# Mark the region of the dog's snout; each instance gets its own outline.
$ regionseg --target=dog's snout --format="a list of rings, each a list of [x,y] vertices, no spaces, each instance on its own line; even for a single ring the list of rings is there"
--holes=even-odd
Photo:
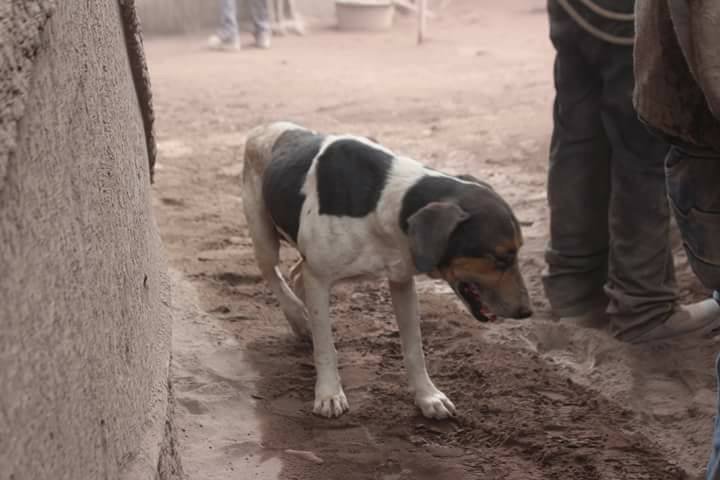
[[[516,313],[515,318],[520,319],[525,319],[531,317],[533,314],[533,310],[529,307],[520,307]]]

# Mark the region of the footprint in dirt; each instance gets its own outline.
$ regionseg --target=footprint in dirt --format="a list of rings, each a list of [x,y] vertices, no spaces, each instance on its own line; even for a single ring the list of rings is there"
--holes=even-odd
[[[163,197],[160,199],[163,204],[166,205],[174,207],[184,207],[186,204],[183,200],[170,197]]]
[[[606,396],[625,403],[629,402],[631,407],[656,417],[687,415],[688,409],[698,409],[702,412],[712,412],[715,399],[714,393],[713,359],[717,349],[713,342],[678,341],[649,345],[629,345],[616,340],[604,331],[547,320],[537,319],[530,323],[510,323],[493,325],[483,334],[487,341],[528,349],[539,354],[548,362],[556,365],[576,382],[600,391]]]
[[[251,285],[255,284],[260,283],[262,279],[259,275],[244,275],[232,272],[223,272],[216,274],[212,275],[212,278],[216,280],[231,286],[246,285]]]

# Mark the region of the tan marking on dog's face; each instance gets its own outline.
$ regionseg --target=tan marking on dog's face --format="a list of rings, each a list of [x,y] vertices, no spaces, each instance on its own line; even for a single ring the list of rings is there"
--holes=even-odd
[[[496,265],[492,258],[462,257],[451,260],[451,264],[439,270],[441,276],[447,281],[453,283],[465,279],[471,279],[480,283],[487,284],[491,284],[498,280],[502,273],[496,267]]]
[[[496,271],[495,262],[490,258],[460,257],[452,261],[450,265],[450,269],[458,273],[462,272],[470,274],[480,275],[492,273]]]
[[[495,254],[499,257],[507,256],[516,254],[520,249],[523,245],[524,241],[521,230],[518,226],[515,226],[514,231],[515,234],[513,239],[509,239],[496,246],[495,250]]]
[[[439,270],[442,277],[449,281],[452,279],[456,280],[464,278],[473,279],[479,283],[485,283],[495,281],[501,281],[499,277],[506,273],[511,269],[512,265],[516,265],[518,252],[523,244],[522,232],[518,225],[514,223],[514,234],[513,238],[505,240],[494,247],[494,254],[490,254],[490,251],[486,257],[459,257],[451,260],[450,265]]]

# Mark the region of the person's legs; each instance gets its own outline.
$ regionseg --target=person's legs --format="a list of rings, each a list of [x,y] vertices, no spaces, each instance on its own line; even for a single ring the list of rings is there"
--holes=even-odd
[[[551,37],[557,51],[555,76],[556,82],[555,122],[551,147],[548,193],[551,215],[551,242],[546,254],[548,273],[544,276],[545,290],[555,313],[562,317],[595,324],[609,317],[616,334],[622,340],[633,342],[653,341],[690,333],[702,332],[714,322],[718,307],[715,301],[709,300],[684,307],[677,307],[669,230],[670,219],[664,175],[663,160],[667,147],[648,132],[638,119],[631,102],[633,83],[632,49],[614,46],[585,35],[549,2]],[[607,317],[602,313],[608,300]]]
[[[220,0],[220,25],[219,34],[224,41],[229,41],[237,39],[239,35],[237,20],[237,7],[236,0]]]
[[[237,21],[237,7],[236,0],[219,0],[220,14],[220,24],[217,33],[211,36],[208,43],[211,48],[222,49],[237,49],[240,47],[239,38],[239,33]]]
[[[720,310],[720,189],[720,153],[705,149],[677,145],[672,147],[667,158],[666,168],[668,187],[672,206],[675,212],[683,238],[686,252],[694,272],[705,286],[715,290],[713,296]],[[720,480],[720,396],[719,396],[710,457],[706,476],[706,480]],[[716,368],[716,376],[720,393],[720,356]]]
[[[682,145],[678,142],[672,146],[668,154],[666,164],[666,175],[670,202],[675,214],[683,239],[686,252],[693,271],[706,287],[713,289],[715,327],[711,319],[709,328],[716,331],[720,322],[720,188],[720,152],[704,148]],[[710,458],[706,474],[706,480],[720,480],[720,409],[716,415]],[[716,378],[720,386],[720,356],[716,364]]]
[[[547,271],[543,278],[545,291],[555,314],[561,317],[582,316],[594,311],[602,311],[608,301],[602,289],[607,277],[609,181],[609,167],[610,149],[603,127],[600,112],[601,92],[599,78],[595,76],[579,48],[576,28],[562,11],[550,9],[551,37],[557,52],[554,71],[556,93],[553,116],[554,122],[550,151],[550,162],[547,191],[550,210],[550,240],[546,253]]]
[[[638,119],[630,98],[634,83],[631,51],[625,47],[607,45],[599,61],[602,66],[603,84],[603,122],[612,146],[610,221],[610,236],[611,240],[608,279],[605,290],[610,300],[608,309],[612,330],[619,339],[635,343],[662,340],[687,334],[704,333],[720,325],[720,309],[715,301],[709,300],[681,307],[677,306],[672,250],[669,232],[670,224],[670,213],[665,182],[664,158],[668,149],[665,143],[650,133]],[[705,175],[712,172],[709,168],[701,167]],[[720,169],[720,162],[715,163]]]
[[[628,340],[662,323],[676,310],[676,291],[672,251],[670,239],[670,212],[665,181],[664,159],[668,149],[667,144],[651,134],[639,120],[632,104],[631,95],[634,85],[632,49],[628,47],[606,45],[601,62],[603,85],[602,117],[604,126],[612,146],[611,177],[611,196],[609,214],[610,246],[608,280],[605,290],[610,302],[607,310],[612,329],[619,338]]]
[[[270,48],[271,32],[270,19],[266,0],[248,0],[248,4],[252,22],[253,23],[256,45],[260,48]]]

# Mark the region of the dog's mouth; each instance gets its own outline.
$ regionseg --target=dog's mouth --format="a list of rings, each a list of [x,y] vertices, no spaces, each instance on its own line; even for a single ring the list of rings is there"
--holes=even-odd
[[[464,281],[458,283],[455,289],[464,302],[467,306],[473,316],[478,320],[482,322],[489,322],[496,321],[497,317],[481,300],[482,291],[480,286],[474,282]]]

